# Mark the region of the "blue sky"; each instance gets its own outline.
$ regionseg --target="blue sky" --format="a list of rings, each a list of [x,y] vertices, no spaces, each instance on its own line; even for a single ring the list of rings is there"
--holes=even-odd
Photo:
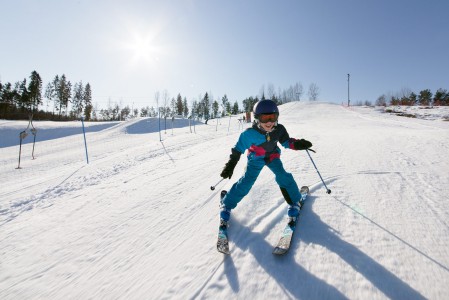
[[[351,74],[350,81],[350,97],[352,102],[369,100],[373,102],[381,95],[409,89],[416,93],[428,87],[433,93],[439,88],[449,89],[449,0],[326,0],[269,1],[245,0],[237,1],[199,0],[157,1],[29,0],[2,1],[0,60],[0,81],[13,83],[28,77],[33,70],[39,71],[45,85],[57,75],[65,74],[72,83],[81,81],[92,84],[93,101],[101,107],[106,105],[107,101],[138,107],[155,105],[154,94],[166,90],[172,98],[179,93],[191,101],[208,92],[218,101],[225,93],[232,102],[258,95],[262,87],[271,84],[282,89],[299,82],[304,86],[304,100],[309,86],[313,82],[320,88],[319,100],[340,103],[347,101],[347,73]]]

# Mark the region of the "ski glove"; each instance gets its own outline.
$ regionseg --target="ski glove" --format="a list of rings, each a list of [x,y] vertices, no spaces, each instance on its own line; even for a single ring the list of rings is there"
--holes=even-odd
[[[293,146],[295,150],[304,150],[308,149],[312,147],[312,143],[304,139],[299,139],[301,140],[296,140],[293,142]]]
[[[231,178],[233,174],[234,169],[240,159],[241,153],[234,149],[232,149],[232,153],[229,160],[226,164],[221,173],[220,176],[224,178]]]

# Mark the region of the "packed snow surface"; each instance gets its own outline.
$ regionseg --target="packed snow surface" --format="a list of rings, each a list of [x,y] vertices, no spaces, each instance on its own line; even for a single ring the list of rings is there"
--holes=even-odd
[[[87,162],[81,122],[32,122],[37,131],[33,160],[33,134],[28,135],[23,142],[19,170],[19,132],[27,128],[28,122],[0,121],[0,299],[388,299],[449,299],[449,122],[436,118],[429,120],[397,116],[376,108],[346,108],[335,104],[295,102],[280,106],[280,120],[292,137],[310,140],[316,153],[310,153],[332,194],[327,194],[306,152],[283,149],[282,159],[287,170],[293,174],[299,186],[309,185],[311,192],[303,209],[291,249],[284,257],[273,256],[272,251],[285,224],[287,206],[270,170],[265,168],[250,192],[233,211],[229,229],[231,255],[225,256],[215,251],[219,219],[219,194],[222,189],[229,189],[242,173],[247,159],[242,156],[231,180],[221,181],[213,192],[210,187],[220,181],[219,175],[241,131],[250,125],[240,123],[237,116],[191,126],[184,120],[162,122],[160,136],[158,120],[146,118],[104,124],[86,123]]]

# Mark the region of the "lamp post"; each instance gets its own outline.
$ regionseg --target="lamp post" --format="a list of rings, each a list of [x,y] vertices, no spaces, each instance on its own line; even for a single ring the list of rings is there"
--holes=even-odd
[[[350,75],[349,73],[347,74],[348,80],[348,108],[350,105]]]

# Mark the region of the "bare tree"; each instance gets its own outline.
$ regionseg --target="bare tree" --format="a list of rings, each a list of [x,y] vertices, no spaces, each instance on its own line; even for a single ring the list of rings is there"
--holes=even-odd
[[[294,98],[292,98],[296,100],[294,101],[300,101],[300,99],[303,94],[303,87],[301,83],[299,82],[297,82],[293,87]]]
[[[158,90],[156,93],[155,91],[154,99],[155,99],[158,111],[159,112],[160,112],[159,103],[160,93]]]
[[[379,96],[376,101],[375,104],[377,106],[386,106],[387,104],[387,102],[385,94],[384,94],[380,96]]]
[[[267,92],[266,97],[267,95],[268,99],[272,99],[276,97],[276,94],[274,85],[271,83],[269,83],[267,87]]]
[[[319,88],[315,83],[311,83],[309,87],[308,96],[310,101],[316,101],[319,94]]]
[[[411,89],[407,87],[403,87],[397,95],[398,98],[409,97],[412,92],[412,90]]]
[[[169,94],[167,90],[164,90],[162,96],[164,102],[164,106],[162,110],[164,118],[165,120],[167,117],[169,109],[168,105],[169,99]]]
[[[261,100],[264,100],[266,96],[265,91],[265,85],[262,85],[259,91],[259,96]]]

